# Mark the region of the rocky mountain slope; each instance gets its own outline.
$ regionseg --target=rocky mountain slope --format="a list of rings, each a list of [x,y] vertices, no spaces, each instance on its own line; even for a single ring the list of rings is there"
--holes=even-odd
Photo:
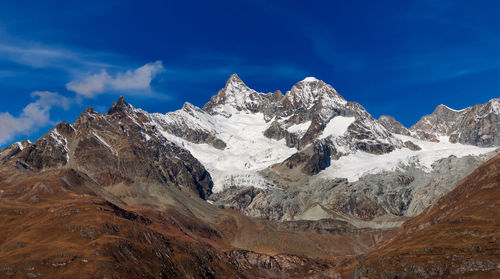
[[[405,223],[399,233],[392,239],[368,254],[356,271],[354,278],[499,278],[500,271],[500,155],[496,155],[473,172],[453,190],[444,196],[418,216]]]
[[[450,142],[468,144],[479,146],[500,146],[500,98],[496,98],[491,100],[485,104],[480,104],[460,110],[454,110],[444,105],[439,105],[432,114],[424,116],[423,118],[410,128],[411,132],[416,136],[422,139],[434,141],[439,141],[441,136],[445,136],[449,137]]]

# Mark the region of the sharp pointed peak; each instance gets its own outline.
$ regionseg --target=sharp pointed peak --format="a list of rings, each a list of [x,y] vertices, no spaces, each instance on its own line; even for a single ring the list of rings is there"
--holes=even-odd
[[[125,98],[122,96],[120,96],[116,102],[114,102],[110,109],[109,109],[107,113],[108,115],[120,111],[128,110],[128,109],[132,108],[132,106],[126,102]]]
[[[124,97],[122,96],[120,96],[117,101],[116,103],[119,104],[123,104],[128,105],[128,103],[126,102]]]
[[[233,73],[228,79],[226,83],[225,89],[226,88],[230,85],[242,85],[246,86],[244,82],[241,79],[236,73]]]

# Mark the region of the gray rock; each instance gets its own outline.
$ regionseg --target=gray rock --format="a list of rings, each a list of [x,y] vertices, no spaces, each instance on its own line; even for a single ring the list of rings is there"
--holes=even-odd
[[[377,121],[377,122],[383,126],[389,131],[393,133],[405,135],[410,135],[410,131],[399,122],[393,117],[392,116],[382,115],[382,117],[381,115]]]

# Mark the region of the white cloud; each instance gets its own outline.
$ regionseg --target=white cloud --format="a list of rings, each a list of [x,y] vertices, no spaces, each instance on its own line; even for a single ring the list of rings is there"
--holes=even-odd
[[[66,84],[66,88],[77,93],[78,94],[88,98],[94,97],[107,91],[135,91],[140,90],[147,91],[151,90],[150,86],[151,82],[156,75],[164,70],[163,65],[161,61],[156,61],[145,65],[136,69],[118,73],[114,76],[110,75],[106,70],[102,70],[100,73],[87,76],[79,80],[72,81]]]
[[[38,98],[37,100],[25,106],[21,114],[17,117],[12,116],[9,112],[4,112],[0,113],[0,145],[10,140],[17,135],[30,133],[33,130],[48,124],[53,124],[50,120],[50,110],[54,107],[61,107],[65,109],[68,109],[70,105],[70,99],[53,92],[45,91],[36,91],[31,94],[32,98]]]

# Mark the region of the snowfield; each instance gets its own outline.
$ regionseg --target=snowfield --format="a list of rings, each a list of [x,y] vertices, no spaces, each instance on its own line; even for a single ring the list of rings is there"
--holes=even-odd
[[[307,131],[311,124],[311,120],[300,124],[296,124],[291,126],[287,129],[288,132],[296,134],[300,137],[302,137]]]
[[[196,144],[171,134],[166,131],[160,131],[164,137],[190,151],[205,167],[211,175],[214,183],[213,192],[219,192],[230,186],[266,188],[275,186],[257,173],[272,165],[283,161],[298,151],[293,148],[287,147],[284,139],[278,141],[265,137],[263,133],[270,125],[271,121],[266,123],[263,113],[253,113],[236,110],[233,106],[224,105],[221,109],[225,114],[210,115],[200,110],[194,110],[190,113],[181,110],[164,115],[155,113],[154,121],[168,123],[174,121],[182,121],[191,128],[209,131],[226,143],[226,147],[223,151],[206,144]],[[385,171],[393,171],[412,164],[426,171],[431,171],[433,162],[453,155],[459,157],[470,155],[479,155],[493,151],[496,148],[481,148],[476,146],[450,143],[447,137],[441,137],[439,143],[424,141],[408,136],[393,134],[395,138],[403,142],[408,140],[420,146],[423,150],[413,151],[406,148],[397,149],[389,153],[380,155],[370,154],[359,150],[354,153],[347,149],[349,154],[331,162],[330,166],[317,175],[323,178],[346,178],[352,182],[367,174],[373,174]],[[340,150],[345,147],[342,143],[342,137],[349,126],[355,121],[355,117],[336,116],[329,121],[323,133],[319,138],[331,137],[340,142],[338,148]],[[289,132],[301,134],[306,132],[311,123],[309,121],[288,127]]]
[[[335,117],[329,121],[324,130],[322,135],[319,137],[320,139],[325,138],[331,135],[335,137],[340,136],[342,136],[347,130],[349,126],[350,125],[355,121],[355,117],[354,117],[335,116],[337,117]]]
[[[279,141],[267,138],[263,134],[270,124],[265,122],[263,113],[259,113],[253,114],[239,111],[229,106],[223,109],[231,114],[230,118],[220,115],[210,115],[202,113],[206,123],[210,123],[211,127],[204,127],[215,132],[215,136],[225,142],[227,146],[224,150],[217,149],[207,144],[196,144],[162,131],[163,136],[187,149],[202,163],[212,176],[214,184],[213,192],[217,192],[221,191],[226,187],[234,185],[241,186],[250,186],[264,188],[272,187],[273,185],[256,173],[264,169],[269,166],[281,162],[298,151],[296,149],[287,147],[284,139]],[[199,126],[204,126],[198,121]]]
[[[405,148],[401,149],[397,149],[387,154],[377,155],[371,154],[361,151],[339,158],[339,160],[332,160],[330,166],[318,174],[322,178],[346,178],[351,182],[359,180],[359,178],[367,174],[373,174],[385,171],[393,171],[405,166],[412,164],[419,166],[425,171],[431,171],[433,163],[438,160],[453,155],[457,157],[463,157],[469,155],[475,156],[494,151],[497,147],[486,148],[449,142],[448,137],[441,137],[439,143],[420,140],[409,136],[394,134],[395,137],[403,141],[411,141],[421,147],[423,150],[413,151]]]

